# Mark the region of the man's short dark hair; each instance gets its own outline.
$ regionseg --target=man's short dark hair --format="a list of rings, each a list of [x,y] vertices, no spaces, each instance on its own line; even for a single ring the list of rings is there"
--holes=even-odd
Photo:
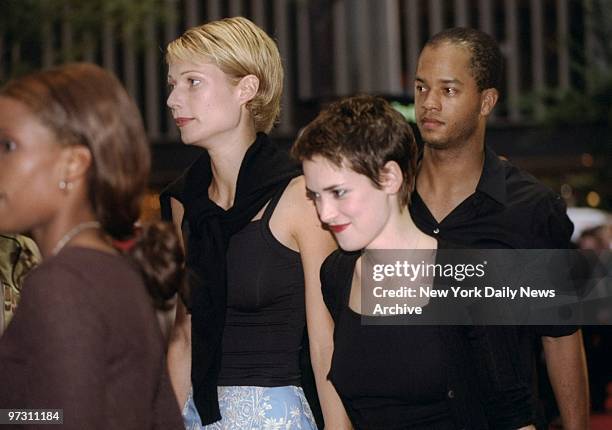
[[[470,63],[471,70],[479,91],[491,88],[499,89],[501,81],[503,58],[499,46],[492,36],[476,29],[470,28],[455,27],[441,31],[430,38],[425,46],[435,46],[443,43],[447,43],[462,46],[469,50],[471,56]]]

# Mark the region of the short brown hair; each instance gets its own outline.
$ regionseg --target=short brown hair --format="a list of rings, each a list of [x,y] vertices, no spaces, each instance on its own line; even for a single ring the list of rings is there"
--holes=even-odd
[[[385,99],[379,97],[360,95],[339,100],[328,106],[305,128],[291,149],[293,157],[300,161],[309,160],[318,155],[323,157],[339,167],[345,165],[360,174],[367,176],[377,188],[380,188],[380,173],[388,161],[396,161],[402,170],[403,183],[398,195],[400,206],[408,205],[413,187],[417,158],[417,147],[411,127],[401,114],[394,109]]]
[[[247,75],[255,75],[260,82],[256,96],[246,105],[254,119],[255,131],[269,133],[278,118],[283,87],[283,67],[277,45],[262,29],[244,17],[233,17],[207,23],[187,30],[178,38],[169,43],[166,52],[166,60],[168,64],[178,60],[194,62],[212,62],[236,82]]]

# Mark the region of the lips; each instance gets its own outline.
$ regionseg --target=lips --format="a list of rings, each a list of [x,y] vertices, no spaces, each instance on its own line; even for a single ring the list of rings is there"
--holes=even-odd
[[[328,227],[333,233],[337,234],[343,231],[347,228],[349,227],[350,223],[345,223],[347,224],[328,225]]]
[[[423,128],[428,129],[435,129],[445,124],[441,121],[434,118],[433,118],[426,117],[421,119],[420,123]]]
[[[193,120],[193,118],[179,117],[178,117],[174,119],[176,124],[179,128],[183,127]]]

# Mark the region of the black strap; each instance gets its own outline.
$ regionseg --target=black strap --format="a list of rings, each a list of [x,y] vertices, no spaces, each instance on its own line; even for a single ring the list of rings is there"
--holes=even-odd
[[[275,193],[266,206],[262,215],[261,219],[263,223],[268,224],[277,205],[285,191],[287,187],[286,186],[281,188]]]

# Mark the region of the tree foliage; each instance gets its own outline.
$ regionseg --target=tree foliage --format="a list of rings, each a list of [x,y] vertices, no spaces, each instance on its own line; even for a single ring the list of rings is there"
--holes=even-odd
[[[104,23],[112,23],[115,37],[118,42],[127,34],[133,35],[136,48],[144,46],[144,25],[149,19],[153,19],[156,25],[175,17],[175,12],[167,6],[167,0],[139,0],[135,1],[117,0],[0,0],[0,36],[3,42],[3,52],[0,52],[0,62],[13,64],[6,77],[42,66],[33,62],[40,61],[40,55],[31,55],[33,51],[38,54],[45,36],[44,28],[50,29],[52,35],[56,40],[60,39],[61,31],[67,24],[72,35],[70,53],[63,49],[55,49],[54,63],[82,57],[84,52],[89,48],[91,43],[98,43]],[[10,58],[16,45],[22,51],[19,58]],[[52,46],[57,47],[59,43],[55,41]]]

